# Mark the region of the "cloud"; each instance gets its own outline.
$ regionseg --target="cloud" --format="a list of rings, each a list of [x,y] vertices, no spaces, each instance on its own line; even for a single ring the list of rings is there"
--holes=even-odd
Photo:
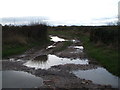
[[[94,21],[96,20],[94,19],[105,19],[106,17],[109,18],[113,16],[117,16],[118,12],[118,6],[117,8],[118,2],[120,0],[1,0],[1,3],[3,4],[0,5],[1,11],[0,17],[23,17],[34,16],[38,16],[42,17],[42,16],[50,18],[48,19],[50,20],[46,19],[52,24],[83,24],[90,23]],[[25,21],[25,18],[24,19]]]

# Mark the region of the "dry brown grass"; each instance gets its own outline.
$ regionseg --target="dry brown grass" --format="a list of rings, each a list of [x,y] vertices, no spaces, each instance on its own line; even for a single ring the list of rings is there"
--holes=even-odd
[[[9,37],[11,36],[8,37],[3,39],[3,43],[6,44],[12,43],[23,44],[27,44],[27,38],[24,36],[19,35],[15,35],[13,36]]]

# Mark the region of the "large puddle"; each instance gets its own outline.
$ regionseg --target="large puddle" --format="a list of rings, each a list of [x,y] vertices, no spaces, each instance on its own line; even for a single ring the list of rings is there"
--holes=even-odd
[[[63,64],[61,65],[68,64],[88,64],[88,59],[77,59],[65,58],[61,58],[55,55],[54,55],[48,54],[50,55],[43,55],[39,56],[33,60],[29,60],[28,62],[24,63],[25,66],[30,67],[37,69],[41,68],[42,69],[47,69],[51,67],[51,66],[58,65]],[[68,48],[73,48],[77,50],[70,53],[76,53],[84,51],[83,50],[83,46],[72,46]],[[60,38],[56,36],[50,36],[52,42],[53,41],[55,42],[62,41],[60,42],[64,41],[68,41],[62,38]],[[49,46],[45,49],[48,49],[54,47],[55,47],[54,44]]]
[[[63,64],[61,65],[68,64],[88,64],[88,60],[86,59],[77,59],[63,58],[58,57],[55,55],[50,55],[50,53],[47,57],[47,55],[45,56],[44,54],[44,58],[42,55],[40,59],[40,55],[38,59],[39,60],[31,60],[25,63],[24,65],[28,67],[34,67],[35,69],[39,69],[39,68],[43,69],[47,69],[51,67],[51,66],[58,65]]]
[[[120,83],[120,79],[116,76],[115,76],[110,73],[105,69],[100,67],[96,68],[98,69],[85,70],[81,70],[73,71],[71,72],[73,73],[78,77],[84,79],[93,81],[93,83],[105,85],[110,85],[115,88],[119,88],[118,87],[120,88],[119,83]]]
[[[20,71],[0,71],[1,74],[2,72],[2,88],[34,88],[39,87],[43,85],[43,79],[39,77],[37,77],[26,72]]]

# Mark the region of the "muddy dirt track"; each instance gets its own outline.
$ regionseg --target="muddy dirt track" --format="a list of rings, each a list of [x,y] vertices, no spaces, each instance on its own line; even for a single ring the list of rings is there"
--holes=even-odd
[[[43,79],[43,83],[45,83],[41,86],[36,88],[50,88],[55,90],[59,90],[59,88],[63,88],[67,90],[73,89],[73,88],[89,90],[117,90],[116,88],[112,88],[112,86],[110,85],[102,85],[93,83],[91,80],[86,80],[78,77],[73,73],[71,73],[72,71],[77,70],[88,70],[95,69],[99,67],[101,67],[97,62],[92,60],[88,60],[88,59],[84,51],[84,48],[81,41],[75,40],[71,40],[73,43],[70,45],[64,50],[60,51],[56,51],[56,48],[60,48],[64,43],[65,41],[61,39],[57,41],[52,41],[51,44],[46,47],[42,48],[42,49],[38,47],[31,48],[31,49],[20,55],[12,56],[2,61],[2,70],[6,71],[11,70],[18,71],[22,71],[30,73],[33,75],[40,77]]]

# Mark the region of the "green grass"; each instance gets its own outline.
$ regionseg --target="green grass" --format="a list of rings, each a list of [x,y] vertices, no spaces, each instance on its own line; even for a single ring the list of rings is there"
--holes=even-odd
[[[49,31],[49,34],[54,35],[56,35],[66,37],[72,38],[70,39],[76,38],[82,41],[84,45],[85,49],[85,51],[89,57],[97,61],[110,72],[114,74],[115,75],[119,76],[120,78],[120,72],[117,70],[120,70],[119,64],[119,60],[118,60],[119,58],[118,51],[114,50],[116,49],[111,49],[107,47],[107,45],[97,47],[99,46],[97,46],[93,43],[89,41],[89,35],[83,34],[85,33],[78,31],[73,31],[75,30],[71,31],[68,31],[65,30],[61,31]],[[59,48],[62,49],[62,48],[63,47]],[[65,46],[66,48],[66,45]],[[64,47],[63,48],[64,50]]]
[[[13,55],[19,54],[23,52],[28,49],[28,46],[23,46],[17,45],[13,47],[14,46],[8,45],[3,48],[5,48],[2,52],[2,56],[3,58],[8,56]]]
[[[84,44],[85,50],[88,56],[99,62],[99,63],[109,71],[114,74],[118,76],[120,76],[120,72],[118,71],[120,68],[118,64],[119,63],[118,56],[119,58],[118,53],[116,50],[107,48],[107,46],[101,46],[99,47],[97,46],[93,43],[89,41],[89,37],[82,35],[78,38],[80,38]]]
[[[48,43],[47,29],[47,25],[40,23],[42,24],[37,23],[36,24],[32,24],[27,26],[28,25],[22,26],[10,26],[8,25],[2,26],[2,57],[5,58],[9,56],[19,54],[24,52],[28,49],[32,47],[37,46],[41,47]]]
[[[33,47],[38,47],[36,46],[42,47],[50,42],[49,40],[45,42],[36,42],[38,41],[24,45],[16,44],[17,45],[13,44],[9,43],[11,44],[7,44],[3,45],[2,56],[4,58],[8,57],[8,56],[20,54]]]

